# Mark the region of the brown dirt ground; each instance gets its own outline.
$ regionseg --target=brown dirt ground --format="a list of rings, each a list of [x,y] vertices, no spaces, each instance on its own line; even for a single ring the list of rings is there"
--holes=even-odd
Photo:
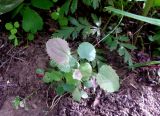
[[[52,111],[49,111],[49,106],[52,100],[55,95],[53,91],[49,89],[49,87],[43,83],[36,77],[35,72],[35,68],[46,68],[48,60],[48,57],[45,51],[45,42],[49,37],[38,36],[38,39],[31,43],[27,46],[23,45],[19,47],[15,48],[9,44],[5,35],[1,35],[0,42],[0,116],[62,116],[160,116],[160,93],[159,95],[160,88],[158,85],[154,86],[151,86],[145,83],[141,83],[136,80],[139,78],[135,72],[129,72],[125,67],[121,60],[117,56],[112,53],[112,57],[108,51],[108,55],[106,55],[107,60],[117,71],[121,78],[121,87],[119,91],[115,93],[110,94],[98,89],[95,94],[91,92],[90,98],[86,100],[83,100],[79,103],[73,101],[70,96],[64,96]],[[12,107],[12,102],[15,96],[19,96],[23,99],[33,93],[33,94],[27,101],[28,111],[23,108],[16,110]],[[97,102],[95,106],[93,104]],[[6,82],[9,81],[9,84]]]

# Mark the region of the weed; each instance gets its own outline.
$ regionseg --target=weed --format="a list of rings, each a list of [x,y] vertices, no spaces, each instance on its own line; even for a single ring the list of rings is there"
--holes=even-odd
[[[91,44],[87,42],[84,42],[80,44],[77,50],[77,54],[78,54],[77,58],[73,57],[76,55],[72,55],[69,47],[67,42],[66,41],[59,38],[54,38],[49,40],[48,40],[46,44],[47,52],[51,59],[50,66],[53,68],[49,68],[44,74],[43,80],[45,83],[49,83],[56,87],[56,91],[58,95],[61,95],[67,92],[71,93],[74,100],[78,101],[82,98],[88,98],[88,94],[85,90],[85,88],[92,87],[95,89],[96,85],[98,85],[103,89],[109,92],[113,92],[118,90],[119,88],[119,78],[115,71],[112,67],[108,65],[103,63],[102,65],[98,66],[100,68],[96,69],[94,69],[92,65],[91,65],[94,61],[96,58],[96,52],[95,47]],[[38,69],[36,72],[39,74],[42,74],[42,70]]]
[[[14,46],[17,46],[19,42],[18,43],[18,39],[16,35],[17,34],[17,30],[19,27],[19,22],[16,21],[16,23],[15,21],[13,25],[10,21],[10,23],[6,23],[5,26],[6,29],[10,31],[9,40],[13,41],[14,42]]]

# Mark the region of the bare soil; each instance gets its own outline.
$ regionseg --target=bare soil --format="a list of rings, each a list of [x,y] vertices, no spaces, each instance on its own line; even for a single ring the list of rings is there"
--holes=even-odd
[[[119,91],[114,93],[109,93],[105,92],[98,88],[95,93],[91,92],[90,98],[86,100],[82,100],[80,103],[73,101],[71,97],[68,94],[61,98],[57,105],[51,110],[50,109],[51,104],[55,94],[53,90],[49,88],[49,86],[45,84],[38,78],[36,76],[35,72],[36,68],[46,68],[49,59],[46,53],[45,48],[45,43],[49,37],[37,36],[37,38],[34,42],[27,45],[20,44],[22,45],[15,48],[8,42],[5,34],[1,34],[0,43],[0,116],[62,116],[160,116],[160,89],[159,85],[152,86],[144,82],[143,83],[138,81],[140,77],[136,71],[128,71],[121,58],[118,57],[116,53],[111,53],[107,50],[106,57],[107,63],[111,65],[116,69],[118,74],[120,75],[121,87]],[[30,96],[27,100],[27,109],[23,108],[20,108],[17,110],[13,108],[12,103],[13,99],[17,96],[19,96],[22,98],[27,98],[25,97]]]

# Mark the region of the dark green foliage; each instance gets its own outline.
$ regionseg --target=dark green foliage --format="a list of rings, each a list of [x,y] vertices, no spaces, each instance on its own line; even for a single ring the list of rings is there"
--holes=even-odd
[[[46,10],[48,10],[53,6],[53,2],[52,2],[49,0],[31,0],[31,3],[34,7]]]
[[[27,32],[36,33],[37,31],[42,29],[43,25],[43,21],[39,14],[35,11],[32,9],[28,7],[25,7],[22,14],[23,17],[22,24],[23,29]]]
[[[133,63],[132,58],[128,51],[129,50],[133,50],[137,48],[133,45],[126,42],[130,42],[129,41],[128,37],[124,36],[114,37],[115,36],[110,36],[106,38],[105,41],[109,47],[111,51],[116,50],[118,51],[119,55],[124,57],[124,61],[130,65],[134,64]]]
[[[64,27],[61,29],[56,31],[53,35],[54,37],[58,37],[65,38],[65,39],[71,37],[73,38],[71,39],[74,39],[78,37],[80,33],[83,37],[86,37],[92,34],[92,26],[88,21],[86,18],[79,17],[78,20],[72,17],[69,17],[69,19],[70,23],[74,26],[68,27]]]
[[[83,0],[83,3],[89,6],[91,6],[95,9],[99,7],[101,0]]]
[[[23,2],[23,0],[0,0],[0,16],[2,14],[10,11],[17,7],[17,6]]]

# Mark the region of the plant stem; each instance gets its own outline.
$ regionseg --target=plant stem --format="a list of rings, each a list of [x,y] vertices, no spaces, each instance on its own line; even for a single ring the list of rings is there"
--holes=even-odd
[[[107,22],[103,28],[102,31],[103,33],[105,31],[110,21],[113,16],[113,13],[109,18]]]

